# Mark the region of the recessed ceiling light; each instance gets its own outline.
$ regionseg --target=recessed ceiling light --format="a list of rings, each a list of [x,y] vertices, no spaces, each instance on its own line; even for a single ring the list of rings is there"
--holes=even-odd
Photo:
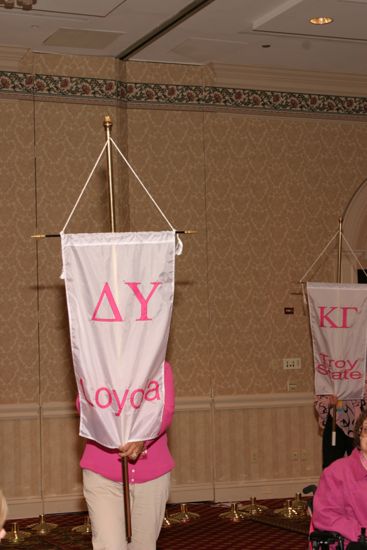
[[[334,21],[333,18],[329,17],[317,17],[309,19],[309,22],[314,25],[324,25],[332,23]]]

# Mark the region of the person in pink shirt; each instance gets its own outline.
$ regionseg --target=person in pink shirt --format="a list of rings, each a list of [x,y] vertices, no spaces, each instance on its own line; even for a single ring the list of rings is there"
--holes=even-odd
[[[164,364],[164,388],[165,400],[159,436],[153,440],[128,443],[115,450],[108,449],[91,440],[87,440],[80,464],[83,471],[83,488],[91,522],[93,550],[155,550],[163,519],[170,486],[170,473],[174,466],[174,462],[168,447],[167,430],[171,423],[174,411],[174,390],[172,370],[168,362]],[[123,497],[122,488],[122,470],[120,457],[127,456],[129,460],[128,470],[131,506],[132,540],[129,544],[126,540]]]
[[[367,528],[367,411],[363,411],[355,424],[354,436],[355,448],[350,455],[335,461],[324,470],[321,476],[320,481],[313,500],[313,509],[312,522],[315,529],[339,532],[349,542],[358,540],[362,528]]]

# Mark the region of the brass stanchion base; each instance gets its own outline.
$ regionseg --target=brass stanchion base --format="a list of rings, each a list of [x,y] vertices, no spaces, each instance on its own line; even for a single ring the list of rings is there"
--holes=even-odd
[[[289,519],[299,519],[300,517],[297,512],[292,506],[292,502],[290,498],[285,502],[285,506],[283,508],[277,509],[274,512],[284,518]]]
[[[5,536],[1,542],[4,544],[18,544],[24,541],[29,537],[31,536],[31,533],[25,531],[19,530],[16,522],[11,523],[11,531],[7,532]]]
[[[174,518],[167,513],[167,509],[166,511],[163,520],[162,524],[162,528],[165,529],[169,528],[176,524],[176,525],[180,523],[180,521],[179,520]]]
[[[302,518],[307,516],[307,504],[302,498],[302,497],[301,493],[296,493],[295,498],[291,503],[292,507],[297,513],[299,518]]]
[[[269,508],[263,505],[257,504],[256,499],[255,497],[250,497],[250,504],[246,505],[241,505],[240,504],[239,509],[241,513],[242,514],[246,516],[257,516],[263,513]]]
[[[244,518],[241,512],[239,512],[238,507],[238,503],[231,503],[231,507],[229,511],[219,514],[219,518],[224,519],[231,521],[229,522],[237,523],[243,520]]]
[[[89,515],[85,517],[84,522],[83,524],[72,528],[72,531],[77,533],[80,534],[86,535],[90,535],[92,534],[92,530],[90,520]]]
[[[180,512],[172,514],[169,519],[173,518],[174,520],[178,520],[179,523],[187,523],[194,520],[199,518],[201,516],[198,514],[193,512],[189,512],[187,508],[187,505],[188,504],[184,503],[180,505]]]
[[[49,533],[52,530],[57,527],[57,524],[53,523],[49,523],[45,521],[44,517],[44,513],[39,516],[39,523],[28,525],[30,526],[26,526],[39,535],[45,535]]]

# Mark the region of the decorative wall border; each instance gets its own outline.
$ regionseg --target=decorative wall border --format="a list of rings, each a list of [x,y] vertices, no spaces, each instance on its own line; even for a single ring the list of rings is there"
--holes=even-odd
[[[139,83],[131,83],[118,80],[48,75],[0,71],[0,93],[12,94],[40,98],[49,98],[110,101],[114,100],[122,104],[151,106],[168,105],[207,108],[222,108],[260,112],[356,116],[363,117],[367,116],[367,97],[355,96],[248,89],[233,87]]]

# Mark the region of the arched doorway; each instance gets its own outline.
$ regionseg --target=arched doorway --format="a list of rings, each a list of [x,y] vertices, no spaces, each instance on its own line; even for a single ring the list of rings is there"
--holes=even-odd
[[[352,255],[344,241],[343,245],[342,268],[342,281],[349,283],[358,283],[358,270],[361,270],[361,266],[367,270],[367,178],[365,178],[359,186],[351,198],[346,207],[343,214],[343,233],[359,262]],[[360,273],[360,279],[363,279],[363,273]]]

